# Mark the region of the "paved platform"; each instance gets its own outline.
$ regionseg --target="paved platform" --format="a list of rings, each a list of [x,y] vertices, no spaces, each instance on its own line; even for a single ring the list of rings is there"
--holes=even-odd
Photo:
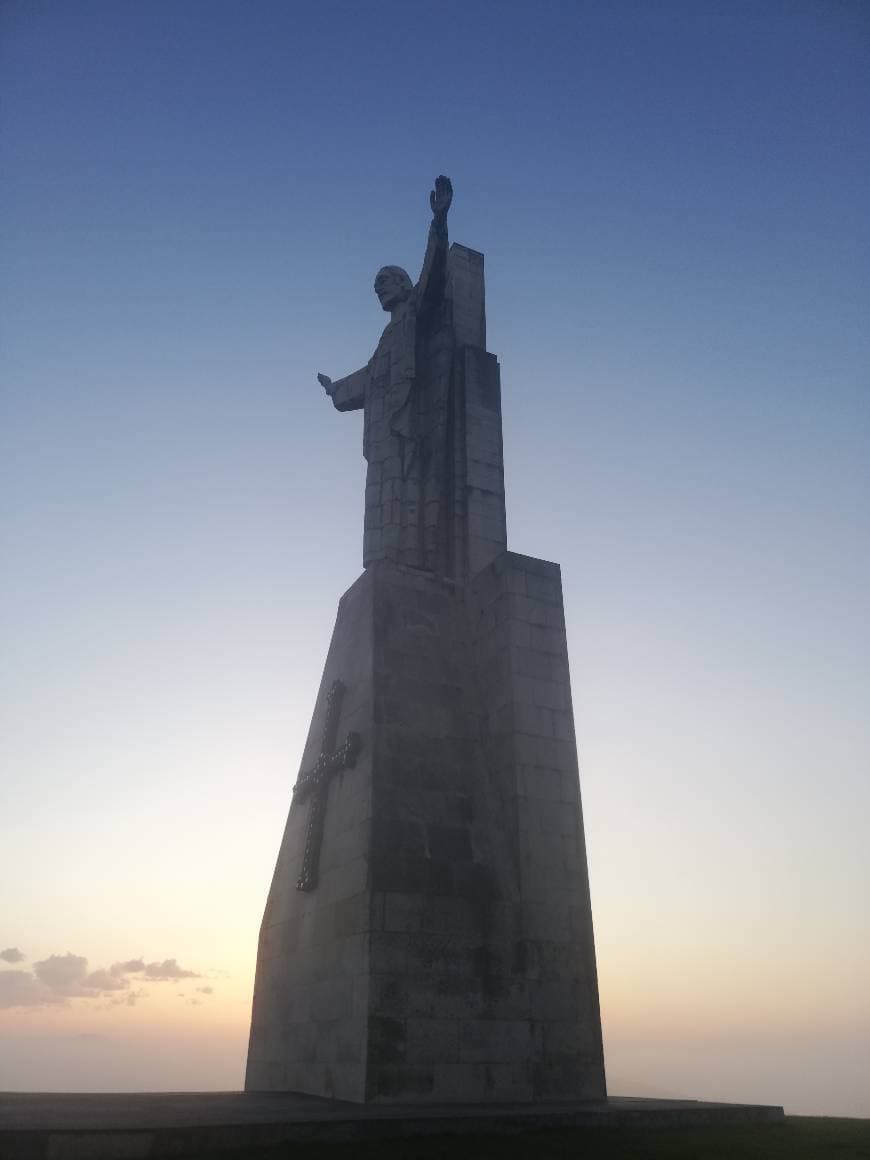
[[[559,1103],[531,1105],[356,1105],[296,1093],[154,1093],[108,1094],[0,1093],[0,1157],[4,1160],[146,1160],[153,1158],[194,1156],[231,1149],[254,1149],[284,1142],[355,1140],[446,1134],[501,1134],[573,1127],[641,1126],[648,1127],[773,1123],[783,1120],[782,1107],[613,1097],[602,1103]]]
[[[605,1126],[647,1126],[653,1128],[678,1125],[776,1123],[783,1118],[783,1109],[759,1104],[704,1103],[694,1100],[611,1099],[601,1103],[403,1105],[399,1104],[358,1104],[289,1093],[202,1092],[198,1093],[65,1094],[47,1093],[0,1093],[0,1157],[4,1160],[149,1160],[161,1157],[188,1157],[238,1148],[255,1148],[300,1141],[381,1139],[444,1134],[507,1133],[565,1128],[601,1128]]]

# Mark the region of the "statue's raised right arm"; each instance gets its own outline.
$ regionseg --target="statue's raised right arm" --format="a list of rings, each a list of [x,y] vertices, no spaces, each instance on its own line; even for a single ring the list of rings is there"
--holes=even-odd
[[[416,290],[417,313],[424,313],[436,306],[443,300],[446,289],[448,242],[447,217],[453,198],[452,183],[448,177],[441,175],[435,179],[435,188],[429,193],[432,216],[423,268]],[[336,382],[322,374],[318,374],[318,380],[338,410],[352,410],[364,407],[367,384],[371,363]],[[389,266],[382,269],[375,280],[375,289],[383,308],[393,316],[412,292],[411,282],[406,272],[398,267]]]
[[[447,215],[453,199],[453,188],[450,179],[441,174],[435,181],[435,187],[430,193],[430,205],[433,217],[429,232],[427,248],[417,290],[418,309],[427,309],[442,301],[446,288],[448,242]]]

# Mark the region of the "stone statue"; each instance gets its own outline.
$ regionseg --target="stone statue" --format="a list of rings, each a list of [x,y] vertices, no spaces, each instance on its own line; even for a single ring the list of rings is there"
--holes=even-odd
[[[450,311],[445,307],[448,249],[447,217],[453,194],[450,179],[439,175],[430,196],[432,219],[422,272],[416,287],[405,270],[396,266],[383,266],[374,282],[375,293],[390,318],[371,359],[364,367],[336,381],[320,373],[317,378],[339,412],[364,408],[363,452],[367,462],[363,562],[365,567],[380,559],[449,575],[449,507],[451,496],[450,390],[453,350]]]
[[[318,376],[337,410],[363,409],[366,460],[364,571],[342,597],[260,931],[245,1090],[291,1091],[367,1103],[423,1104],[603,1100],[606,1095],[591,912],[582,825],[559,566],[507,551],[500,375],[497,357],[486,349],[484,254],[446,239],[452,184],[442,175],[431,194],[432,220],[421,278],[415,287],[404,270],[388,266],[378,272],[374,289],[390,320],[368,365],[338,381]]]

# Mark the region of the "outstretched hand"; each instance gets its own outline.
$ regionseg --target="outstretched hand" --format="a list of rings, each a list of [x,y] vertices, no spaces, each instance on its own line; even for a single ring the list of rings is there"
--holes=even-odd
[[[327,394],[331,397],[334,391],[334,385],[332,381],[328,376],[318,373],[317,378],[319,382],[323,387]]]
[[[453,188],[450,179],[443,175],[439,175],[435,181],[435,187],[430,193],[430,203],[435,223],[441,225],[445,224],[448,211],[452,202]]]

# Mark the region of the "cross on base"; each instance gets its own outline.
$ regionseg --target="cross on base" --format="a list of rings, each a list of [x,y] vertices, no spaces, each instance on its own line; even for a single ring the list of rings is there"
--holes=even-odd
[[[317,884],[317,874],[328,788],[330,779],[342,769],[354,767],[361,747],[361,738],[357,732],[349,732],[343,744],[336,750],[335,745],[337,729],[345,686],[340,680],[334,680],[326,698],[326,710],[320,755],[311,771],[301,772],[294,787],[291,805],[311,797],[301,873],[296,885],[299,891],[312,891]]]

